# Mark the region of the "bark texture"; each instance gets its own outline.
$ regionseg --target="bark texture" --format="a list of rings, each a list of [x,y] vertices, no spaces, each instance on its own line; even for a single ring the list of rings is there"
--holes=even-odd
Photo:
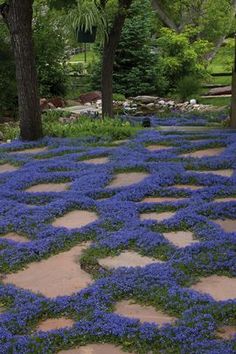
[[[236,129],[236,36],[235,39],[235,55],[234,66],[232,76],[232,93],[231,104],[230,121],[230,126],[232,129]]]
[[[21,137],[24,140],[35,140],[42,137],[42,130],[41,115],[37,79],[37,75],[34,52],[32,26],[32,22],[33,10],[32,11],[33,0],[9,0],[8,4],[1,5],[1,13],[9,29],[15,59],[16,71],[16,76],[18,92],[19,113]]]
[[[132,4],[132,0],[119,0],[119,6],[118,10],[108,34],[104,44],[102,66],[102,77],[101,81],[102,85],[102,113],[103,117],[107,116],[109,117],[113,117],[113,87],[112,89],[113,70],[116,50],[119,43],[124,23],[127,16],[128,10]]]

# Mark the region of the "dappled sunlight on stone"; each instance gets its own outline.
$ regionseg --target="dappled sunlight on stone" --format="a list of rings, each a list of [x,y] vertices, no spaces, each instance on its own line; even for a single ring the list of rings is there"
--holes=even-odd
[[[39,192],[62,192],[68,190],[70,186],[70,183],[39,183],[41,184],[34,185],[26,189],[26,192],[30,192],[34,193]]]
[[[3,280],[4,284],[13,284],[18,287],[33,291],[33,292],[40,293],[48,297],[54,297],[68,295],[78,292],[92,283],[92,279],[89,274],[82,270],[79,262],[79,258],[84,250],[89,247],[90,243],[75,246],[70,250],[50,257],[49,259],[43,260],[29,264],[27,268],[16,273],[7,275]]]
[[[174,232],[164,233],[163,236],[170,242],[174,244],[175,246],[180,247],[185,247],[199,242],[199,241],[194,239],[193,234],[192,232],[186,231],[177,231],[179,232]]]
[[[115,309],[115,313],[127,317],[138,319],[142,322],[146,322],[155,323],[162,326],[163,325],[168,323],[171,324],[175,322],[176,318],[170,316],[161,311],[156,310],[154,307],[150,306],[142,306],[138,304],[133,304],[132,302],[128,301],[120,301],[122,302],[118,302]]]
[[[149,174],[144,172],[128,172],[124,173],[120,173],[116,175],[115,176],[113,180],[109,185],[108,187],[110,188],[115,187],[121,187],[130,186],[141,182],[146,178],[150,175]]]
[[[163,263],[159,260],[158,260],[144,256],[140,255],[140,254],[133,251],[124,251],[126,252],[122,252],[119,256],[109,257],[102,259],[99,260],[99,264],[102,266],[110,268],[129,267],[142,267],[150,264],[157,263]]]
[[[211,295],[214,299],[218,301],[222,301],[232,299],[236,299],[236,278],[232,278],[224,276],[213,275],[208,277],[203,278],[197,283],[191,287],[193,290]]]
[[[98,220],[98,215],[94,212],[83,210],[75,210],[65,214],[65,215],[56,219],[55,220],[52,224],[55,227],[64,227],[69,229],[80,228],[85,226]]]
[[[44,331],[44,332],[48,331],[55,330],[68,327],[72,327],[75,322],[73,320],[62,317],[63,318],[57,318],[47,319],[43,321],[37,326],[36,330],[39,331]]]

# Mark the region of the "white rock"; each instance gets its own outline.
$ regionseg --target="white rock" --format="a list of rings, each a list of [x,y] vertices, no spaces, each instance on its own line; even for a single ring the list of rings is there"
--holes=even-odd
[[[196,105],[197,103],[196,99],[191,99],[190,102],[191,105]]]
[[[157,104],[161,105],[165,105],[167,103],[163,100],[161,100],[157,102],[159,103]]]

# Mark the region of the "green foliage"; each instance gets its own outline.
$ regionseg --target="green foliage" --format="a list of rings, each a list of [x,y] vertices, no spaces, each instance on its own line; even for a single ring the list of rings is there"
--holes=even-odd
[[[191,98],[199,93],[201,86],[200,82],[197,78],[190,76],[186,76],[179,80],[177,87],[177,90],[182,101],[183,100],[184,101]]]
[[[38,72],[40,91],[41,96],[47,97],[64,95],[66,91],[66,74],[67,74],[65,62],[66,42],[65,34],[61,25],[62,18],[60,18],[58,13],[51,11],[45,6],[45,2],[38,4],[36,4],[34,9],[35,13],[34,30],[34,35],[36,54],[36,60]]]
[[[206,63],[205,56],[210,47],[209,42],[199,39],[193,40],[195,34],[193,30],[189,29],[183,33],[178,34],[170,29],[162,28],[161,35],[157,40],[157,45],[159,49],[157,64],[157,71],[162,74],[162,80],[166,82],[165,91],[176,89],[179,85],[183,87],[183,79],[190,76],[195,80],[205,79],[209,76],[206,67]]]

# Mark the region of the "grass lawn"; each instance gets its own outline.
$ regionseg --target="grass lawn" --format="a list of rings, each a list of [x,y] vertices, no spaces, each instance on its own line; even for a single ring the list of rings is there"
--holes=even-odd
[[[85,55],[84,53],[80,53],[75,55],[70,58],[70,63],[77,62],[85,62]],[[96,59],[96,54],[92,51],[91,50],[87,52],[87,63],[89,63]]]
[[[231,72],[232,67],[234,58],[234,39],[230,38],[228,39],[227,39],[225,43],[220,49],[215,57],[209,67],[210,72],[214,73],[218,73]]]

